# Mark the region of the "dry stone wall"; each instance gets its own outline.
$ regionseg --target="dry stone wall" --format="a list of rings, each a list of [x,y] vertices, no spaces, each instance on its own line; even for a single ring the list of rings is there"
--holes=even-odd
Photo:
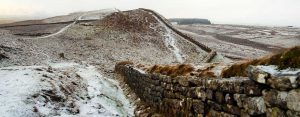
[[[207,46],[195,40],[193,37],[189,36],[188,35],[183,33],[177,29],[172,26],[173,25],[169,23],[168,20],[158,13],[152,10],[148,9],[140,8],[142,10],[152,13],[154,15],[160,20],[169,28],[176,33],[181,36],[185,39],[196,45],[205,51],[209,53],[208,54],[206,58],[203,60],[206,62],[210,62],[217,54],[218,53]]]
[[[297,84],[292,84],[292,87],[285,86],[288,81],[280,82],[281,78],[275,79],[271,79],[273,85],[270,85],[271,82],[267,81],[260,83],[258,82],[265,81],[261,78],[267,78],[268,74],[262,72],[258,70],[249,70],[252,74],[253,78],[244,77],[222,78],[208,78],[186,77],[178,77],[172,78],[168,76],[157,74],[150,74],[144,73],[129,65],[116,65],[116,73],[123,78],[125,82],[141,100],[150,105],[156,112],[168,117],[188,117],[186,116],[202,117],[206,116],[211,117],[233,117],[240,116],[245,117],[256,116],[279,117],[296,117],[300,116],[300,90],[298,87],[298,79],[296,79]],[[278,80],[276,86],[274,86],[274,80]],[[281,87],[289,87],[287,88],[279,88]]]

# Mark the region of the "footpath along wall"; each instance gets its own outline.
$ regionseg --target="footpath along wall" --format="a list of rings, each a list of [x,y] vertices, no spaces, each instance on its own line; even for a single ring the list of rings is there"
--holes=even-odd
[[[148,74],[141,71],[130,65],[116,65],[115,69],[117,76],[121,78],[129,87],[138,98],[146,104],[155,112],[167,117],[185,117],[189,116],[200,117],[204,116],[215,117],[231,117],[240,116],[244,117],[255,116],[280,117],[300,117],[300,90],[299,88],[300,84],[299,73],[282,74],[276,77],[255,67],[251,67],[249,70],[249,77],[217,78],[178,77],[172,78],[168,76],[157,74]]]

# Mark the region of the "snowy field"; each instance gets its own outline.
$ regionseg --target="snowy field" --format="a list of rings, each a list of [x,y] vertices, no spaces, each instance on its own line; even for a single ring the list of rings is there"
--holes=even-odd
[[[120,117],[129,116],[133,116],[133,105],[125,97],[124,93],[120,88],[118,82],[104,77],[99,73],[95,67],[86,64],[64,63],[60,63],[58,64],[51,64],[48,66],[19,66],[0,68],[0,108],[1,117],[12,117],[52,116],[59,116],[64,117],[68,116],[81,117],[90,116],[101,117],[122,116]]]

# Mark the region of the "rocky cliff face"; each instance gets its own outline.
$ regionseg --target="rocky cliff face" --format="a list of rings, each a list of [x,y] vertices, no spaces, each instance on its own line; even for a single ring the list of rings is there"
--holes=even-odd
[[[245,117],[250,116],[266,116],[271,117],[278,116],[282,117],[291,116],[299,116],[300,112],[299,108],[300,102],[299,94],[300,96],[300,70],[290,69],[279,71],[273,66],[253,66],[248,69],[248,77],[217,78],[201,77],[188,77],[184,76],[172,77],[166,75],[146,73],[131,65],[116,65],[116,73],[120,79],[124,81],[135,95],[134,99],[139,99],[142,101],[137,103],[141,110],[136,110],[136,116],[143,116],[155,115],[166,116],[175,116],[179,117],[186,116],[193,116],[197,117],[201,116],[220,117],[230,117],[241,116]]]

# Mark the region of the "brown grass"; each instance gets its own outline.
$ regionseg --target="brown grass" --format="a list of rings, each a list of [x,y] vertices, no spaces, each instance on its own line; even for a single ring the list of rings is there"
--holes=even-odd
[[[116,64],[117,66],[124,65],[131,65],[135,64],[131,61],[123,61],[119,62]]]
[[[155,65],[151,67],[147,70],[147,72],[152,73],[159,73],[165,75],[167,75],[172,77],[181,76],[185,76],[190,74],[193,70],[194,72],[194,67],[192,65],[188,64],[180,64],[178,65],[172,65],[174,66],[168,65],[163,66],[157,65]]]
[[[142,64],[138,64],[136,67],[140,68],[144,68],[146,66]]]
[[[148,72],[149,73],[157,73],[173,77],[180,76],[188,76],[205,77],[216,77],[214,72],[210,71],[216,66],[212,65],[204,69],[200,70],[201,69],[196,70],[191,64],[180,64],[178,65],[155,65],[151,67],[146,70],[144,70]]]
[[[61,58],[65,58],[65,54],[63,53],[59,53],[59,57]]]
[[[247,67],[250,65],[277,65],[279,69],[294,68],[300,68],[300,46],[298,46],[286,50],[282,52],[275,54],[271,56],[264,57],[260,59],[257,59],[250,61],[235,64],[230,67],[222,72],[222,77],[226,77],[241,76],[247,76],[246,71]]]
[[[214,73],[215,72],[210,71],[215,67],[215,65],[211,65],[211,66],[206,67],[208,68],[202,69],[204,70],[199,69],[195,72],[197,72],[196,76],[201,77],[216,77]]]

